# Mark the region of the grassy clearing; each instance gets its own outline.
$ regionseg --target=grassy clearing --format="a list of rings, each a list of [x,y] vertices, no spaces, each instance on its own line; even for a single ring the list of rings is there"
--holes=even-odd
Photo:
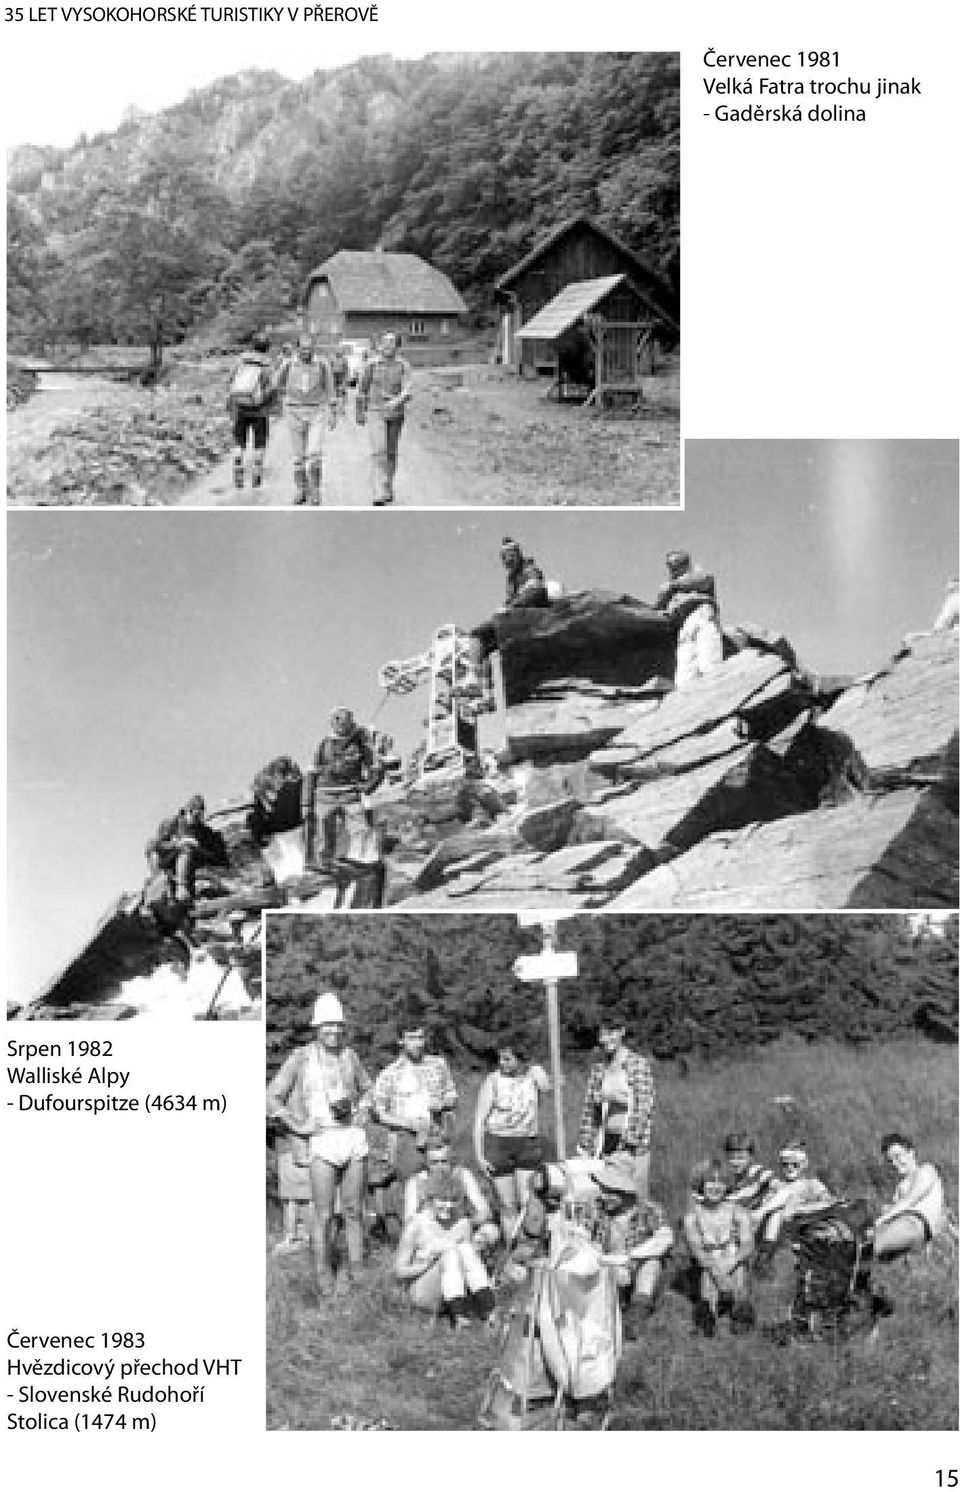
[[[956,1248],[940,1239],[929,1257],[885,1266],[875,1271],[897,1308],[874,1343],[862,1336],[843,1346],[792,1343],[781,1349],[755,1337],[734,1338],[724,1329],[711,1344],[691,1336],[690,1302],[668,1288],[641,1341],[626,1347],[618,1388],[617,1429],[953,1429],[957,1428],[957,1307]],[[943,1172],[952,1209],[957,1195],[957,1050],[913,1040],[857,1049],[785,1039],[774,1047],[732,1060],[658,1068],[659,1099],[654,1138],[653,1191],[675,1219],[683,1208],[690,1164],[717,1146],[728,1127],[750,1127],[767,1154],[792,1133],[805,1136],[824,1176],[847,1194],[878,1198],[890,1189],[875,1153],[879,1134],[889,1127],[905,1128]],[[411,1312],[391,1278],[389,1257],[376,1255],[368,1265],[364,1285],[349,1302],[311,1305],[309,1259],[305,1254],[267,1259],[268,1429],[329,1429],[332,1416],[345,1413],[373,1420],[384,1417],[399,1429],[473,1429],[487,1373],[498,1357],[496,1337],[480,1328],[454,1336]],[[478,1077],[462,1077],[458,1152],[469,1157],[469,1125]],[[568,1132],[573,1134],[584,1074],[571,1073],[566,1105]],[[795,1100],[788,1114],[775,1098]]]

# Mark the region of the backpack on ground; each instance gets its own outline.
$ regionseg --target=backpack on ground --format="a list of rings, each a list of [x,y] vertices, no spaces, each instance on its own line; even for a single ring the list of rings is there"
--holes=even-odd
[[[566,1419],[586,1409],[597,1409],[601,1416],[599,1428],[607,1428],[616,1376],[622,1352],[622,1323],[615,1269],[601,1263],[599,1252],[583,1230],[560,1219],[552,1235],[549,1261],[533,1265],[531,1281],[508,1323],[503,1340],[501,1359],[488,1381],[479,1416],[481,1427],[493,1430],[563,1429]]]
[[[270,398],[269,369],[260,362],[244,358],[238,366],[234,374],[228,397],[233,406],[239,409],[256,410],[265,405]]]
[[[816,1335],[846,1331],[852,1326],[860,1308],[868,1303],[869,1288],[864,1258],[864,1236],[871,1219],[868,1204],[861,1202],[840,1202],[830,1204],[814,1213],[792,1219],[785,1229],[795,1262],[795,1292],[791,1310],[792,1325],[797,1333]]]

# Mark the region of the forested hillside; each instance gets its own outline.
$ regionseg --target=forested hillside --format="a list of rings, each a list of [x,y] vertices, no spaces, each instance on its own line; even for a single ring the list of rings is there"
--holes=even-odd
[[[214,321],[236,336],[290,312],[308,271],[340,248],[383,248],[421,254],[453,278],[478,322],[490,319],[492,282],[545,232],[571,213],[589,212],[655,267],[676,293],[679,281],[679,62],[674,54],[477,54],[402,62],[381,56],[295,82],[256,70],[220,80],[155,117],[133,112],[115,133],[80,139],[70,151],[19,147],[8,161],[8,311],[11,334],[18,339],[142,340],[163,294],[165,322],[175,336]]]
[[[560,985],[563,1040],[569,1051],[591,1047],[601,1013],[624,1020],[631,1039],[660,1057],[730,1051],[773,1040],[784,1032],[862,1042],[917,1028],[942,1039],[956,1039],[957,919],[940,935],[916,932],[908,919],[897,916],[824,916],[578,917],[560,922],[559,947],[578,950],[580,974]],[[428,1027],[434,1046],[463,1062],[485,1058],[499,1034],[507,1033],[543,1057],[546,1041],[542,986],[520,984],[511,971],[518,954],[539,952],[538,931],[521,930],[513,916],[402,916],[386,917],[268,918],[268,1060],[272,1069],[295,1041],[307,1040],[313,998],[326,987],[340,992],[351,1019],[351,1038],[363,1056],[381,1062],[392,1050],[398,1016]]]

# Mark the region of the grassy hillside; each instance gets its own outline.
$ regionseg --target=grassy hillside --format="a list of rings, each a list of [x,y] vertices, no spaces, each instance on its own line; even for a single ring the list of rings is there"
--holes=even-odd
[[[940,1239],[929,1257],[882,1267],[875,1272],[896,1306],[874,1343],[860,1336],[841,1348],[817,1342],[778,1347],[756,1337],[734,1338],[724,1329],[712,1343],[691,1336],[690,1302],[669,1288],[639,1342],[627,1345],[618,1384],[615,1429],[956,1429],[957,1294],[955,1245]],[[685,1205],[688,1170],[734,1126],[752,1128],[766,1157],[789,1135],[804,1135],[817,1168],[840,1192],[879,1201],[892,1186],[877,1156],[878,1135],[892,1126],[906,1129],[942,1171],[954,1214],[957,1194],[957,1067],[955,1050],[912,1037],[861,1048],[787,1038],[743,1055],[659,1064],[651,1189],[675,1220]],[[473,1429],[487,1374],[497,1358],[497,1337],[478,1327],[456,1336],[426,1324],[406,1306],[384,1254],[369,1261],[362,1286],[347,1303],[312,1305],[306,1254],[267,1259],[268,1428],[325,1430],[338,1413],[387,1420],[397,1429]],[[456,1072],[462,1092],[455,1149],[470,1158],[469,1131],[478,1076]],[[569,1070],[565,1109],[568,1132],[575,1126],[585,1076],[582,1066]],[[276,1238],[276,1212],[271,1211],[271,1244]]]

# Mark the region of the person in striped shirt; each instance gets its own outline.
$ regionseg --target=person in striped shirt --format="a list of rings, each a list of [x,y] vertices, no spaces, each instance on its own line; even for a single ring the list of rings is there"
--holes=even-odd
[[[727,1181],[727,1199],[737,1204],[746,1210],[755,1226],[762,1214],[765,1201],[769,1198],[777,1184],[773,1171],[757,1162],[755,1158],[755,1143],[750,1135],[740,1130],[727,1135],[724,1145],[724,1152]]]

